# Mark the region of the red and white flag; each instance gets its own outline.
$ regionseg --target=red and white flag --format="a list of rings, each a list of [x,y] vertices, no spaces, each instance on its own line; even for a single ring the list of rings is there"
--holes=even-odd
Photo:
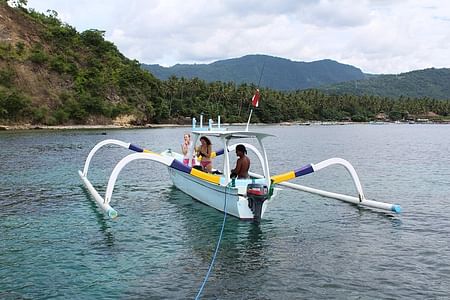
[[[259,103],[260,95],[259,89],[256,89],[256,91],[253,97],[252,98],[252,104],[254,107],[258,107]]]

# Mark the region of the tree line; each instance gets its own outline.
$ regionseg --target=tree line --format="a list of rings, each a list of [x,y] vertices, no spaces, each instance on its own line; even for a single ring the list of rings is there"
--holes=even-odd
[[[259,107],[254,112],[255,120],[264,123],[274,123],[288,121],[299,121],[312,120],[333,121],[348,120],[360,122],[374,120],[379,113],[383,112],[392,120],[400,120],[412,115],[423,115],[431,111],[443,117],[448,117],[450,109],[450,102],[446,100],[438,100],[424,97],[419,99],[406,97],[392,98],[366,95],[360,96],[346,94],[342,95],[328,94],[315,89],[286,92],[260,88],[261,99]],[[220,114],[225,122],[245,122],[251,107],[251,98],[257,87],[253,85],[243,84],[237,85],[232,82],[225,83],[221,82],[207,83],[196,78],[190,79],[172,77],[165,81],[161,82],[162,106],[164,105],[163,114],[156,116],[159,120],[180,117],[197,115],[201,112],[212,117]]]

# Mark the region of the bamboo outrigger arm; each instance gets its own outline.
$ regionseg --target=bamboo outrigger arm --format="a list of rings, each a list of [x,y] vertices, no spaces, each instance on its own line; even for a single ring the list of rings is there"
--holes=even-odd
[[[401,209],[400,205],[381,202],[366,199],[364,195],[358,175],[352,165],[347,161],[341,158],[331,158],[315,164],[309,164],[295,170],[277,175],[271,177],[273,183],[282,185],[294,189],[306,192],[320,195],[326,197],[333,198],[359,205],[400,213]],[[359,196],[356,197],[330,192],[309,187],[287,182],[286,181],[315,172],[332,165],[337,165],[335,164],[344,166],[352,178]],[[259,177],[262,175],[251,173],[252,176]]]
[[[140,147],[136,145],[117,140],[109,139],[98,143],[90,152],[86,160],[84,167],[83,172],[79,171],[78,172],[86,187],[100,207],[107,212],[111,218],[115,218],[119,214],[109,205],[116,181],[122,169],[129,163],[135,160],[150,160],[191,175],[209,182],[216,184],[220,184],[220,177],[216,175],[206,173],[184,165],[173,157],[166,155],[162,155]],[[93,186],[87,178],[90,162],[95,153],[102,147],[109,144],[117,145],[136,152],[125,157],[115,166],[110,176],[106,190],[105,197],[101,197],[97,190]]]
[[[157,154],[148,150],[135,145],[130,143],[126,143],[118,140],[109,139],[100,142],[90,151],[85,163],[84,164],[83,172],[79,171],[78,172],[84,184],[88,190],[94,198],[95,202],[104,210],[105,210],[110,218],[114,218],[117,217],[117,211],[108,204],[111,200],[111,195],[114,188],[114,184],[120,171],[121,170],[116,171],[115,175],[113,178],[114,171],[111,175],[109,179],[108,186],[106,190],[105,198],[102,198],[87,177],[87,176],[92,158],[97,151],[104,146],[109,145],[115,145],[137,152],[142,152],[137,154],[144,154],[153,158]],[[121,163],[124,165],[122,167],[130,161],[134,160],[135,156],[128,158],[131,155],[125,157],[121,162],[127,159],[127,163]],[[110,185],[112,181],[112,187]]]
[[[110,145],[111,144],[119,146],[133,151],[140,152],[147,152],[151,153],[151,151],[141,148],[135,145],[118,140],[111,139],[107,139],[98,143],[90,152],[86,160],[84,165],[83,172],[79,171],[78,172],[84,184],[88,190],[94,198],[94,199],[101,208],[106,211],[110,218],[114,218],[118,216],[117,211],[112,208],[109,204],[109,202],[102,198],[97,191],[90,182],[87,177],[88,172],[91,160],[96,152],[101,148],[106,145]]]
[[[106,190],[105,196],[106,197],[102,198],[86,177],[79,170],[79,174],[85,185],[94,198],[98,205],[107,212],[110,217],[113,218],[117,217],[117,212],[109,204],[111,200],[115,184],[121,170],[129,163],[135,160],[141,159],[155,161],[170,167],[174,160],[174,159],[169,157],[165,157],[155,153],[137,153],[131,154],[123,158],[115,167],[109,178],[108,183]]]
[[[277,184],[294,178],[306,175],[310,173],[318,171],[329,166],[338,164],[344,166],[345,168],[351,176],[357,190],[360,201],[364,200],[365,198],[359,178],[355,170],[351,164],[347,161],[341,158],[331,158],[321,162],[317,164],[311,164],[304,166],[299,169],[277,175],[272,176],[273,183]]]
[[[164,165],[169,166],[173,163],[174,159],[170,157],[166,157],[155,153],[135,153],[129,155],[125,157],[116,165],[111,174],[108,183],[104,200],[108,205],[111,200],[112,195],[117,178],[121,170],[129,163],[135,160],[149,160],[158,162]]]
[[[106,211],[109,217],[113,218],[117,217],[118,214],[116,210],[112,208],[109,204],[110,200],[106,201],[106,197],[102,198],[98,192],[93,186],[87,177],[88,172],[91,161],[94,155],[98,150],[104,146],[109,145],[115,145],[137,152],[141,152],[152,153],[151,151],[141,148],[138,146],[118,140],[111,139],[107,139],[98,143],[89,153],[84,165],[83,172],[79,171],[78,172],[84,184],[93,197],[96,202],[102,209]]]
[[[149,150],[145,149],[144,149],[140,147],[133,144],[124,142],[119,140],[112,139],[108,139],[98,143],[90,152],[85,162],[84,168],[82,174],[85,178],[87,175],[90,163],[92,158],[97,151],[102,147],[106,145],[111,144],[117,145],[130,150],[137,152],[154,153]]]

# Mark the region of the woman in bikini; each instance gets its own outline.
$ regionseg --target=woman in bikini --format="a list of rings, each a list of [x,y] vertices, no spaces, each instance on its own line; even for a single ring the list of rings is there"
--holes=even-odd
[[[211,141],[205,136],[200,137],[201,146],[197,147],[197,156],[201,156],[201,159],[200,164],[205,172],[212,173],[212,158],[211,160],[212,146]]]
[[[190,159],[192,160],[191,165],[194,166],[195,164],[195,159],[191,149],[191,143],[190,134],[186,133],[185,135],[184,133],[184,141],[182,145],[181,146],[182,152],[184,156],[183,157],[183,164],[185,165],[189,165],[189,161]]]

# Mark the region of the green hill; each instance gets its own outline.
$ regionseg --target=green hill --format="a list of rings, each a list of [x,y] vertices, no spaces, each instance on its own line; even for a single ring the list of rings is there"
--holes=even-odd
[[[0,121],[7,123],[72,124],[74,123],[93,124],[111,123],[113,119],[123,116],[130,116],[132,122],[141,123],[154,121],[159,113],[156,108],[161,100],[159,96],[160,81],[147,72],[142,70],[139,63],[124,57],[112,43],[104,39],[104,32],[96,30],[89,30],[79,33],[71,26],[60,21],[54,11],[47,15],[28,10],[20,6],[15,8],[9,7],[5,0],[0,3]]]
[[[318,89],[331,94],[373,95],[384,97],[397,98],[401,97],[418,98],[450,99],[450,69],[446,68],[437,69],[431,68],[429,69],[420,70],[394,75],[381,75],[371,76],[367,79],[330,85],[321,87]]]
[[[249,55],[238,58],[217,61],[210,64],[180,64],[170,67],[163,67],[159,65],[141,65],[144,69],[148,70],[158,78],[162,80],[166,80],[171,76],[182,77],[191,79],[196,77],[211,82],[217,81],[228,82],[232,81],[237,84],[245,83],[257,85],[261,76],[261,81],[260,86],[283,91],[304,89],[318,87],[322,85],[361,79],[366,78],[361,70],[353,66],[342,64],[332,60],[323,60],[311,62],[297,62],[286,59],[264,55]]]

